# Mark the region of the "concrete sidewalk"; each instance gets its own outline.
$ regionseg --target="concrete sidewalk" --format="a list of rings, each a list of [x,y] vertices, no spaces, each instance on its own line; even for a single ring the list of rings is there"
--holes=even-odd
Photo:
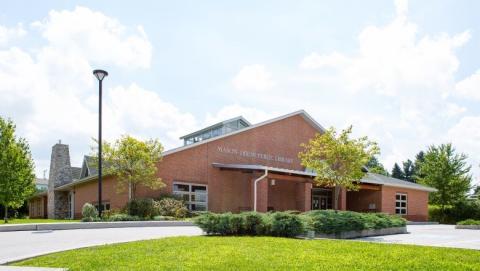
[[[30,231],[0,232],[0,264],[4,264],[10,262],[56,252],[79,248],[99,245],[151,239],[174,236],[187,236],[202,235],[202,230],[197,227],[191,226],[182,226],[180,227],[141,227],[97,229],[86,229],[64,230],[54,231],[50,230],[44,231]]]
[[[463,248],[480,250],[480,230],[460,229],[455,229],[455,225],[407,225],[407,230],[410,234],[402,234],[383,236],[369,237],[354,239],[355,240],[360,240],[374,242],[405,244],[410,244],[428,246]]]

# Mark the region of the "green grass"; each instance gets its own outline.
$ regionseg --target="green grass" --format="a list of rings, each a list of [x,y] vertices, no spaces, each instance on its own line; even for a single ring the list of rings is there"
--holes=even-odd
[[[382,244],[342,240],[305,240],[269,237],[176,237],[86,248],[47,255],[15,263],[20,266],[67,267],[70,271],[81,270],[244,270],[436,270],[480,270],[480,251],[461,249],[439,248],[405,245]]]
[[[9,222],[5,225],[12,224],[23,224],[42,223],[55,223],[74,222],[79,222],[79,220],[59,219],[12,219],[7,221]],[[0,222],[0,224],[5,224],[3,219]]]

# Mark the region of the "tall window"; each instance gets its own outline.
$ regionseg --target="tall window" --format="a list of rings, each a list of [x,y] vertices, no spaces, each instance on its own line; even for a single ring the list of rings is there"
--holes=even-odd
[[[396,193],[396,203],[395,212],[396,214],[405,215],[407,214],[407,194],[401,193]]]
[[[207,211],[207,201],[208,197],[207,186],[205,185],[186,183],[175,182],[173,185],[173,194],[178,196],[184,200],[187,205],[189,210],[194,211]]]

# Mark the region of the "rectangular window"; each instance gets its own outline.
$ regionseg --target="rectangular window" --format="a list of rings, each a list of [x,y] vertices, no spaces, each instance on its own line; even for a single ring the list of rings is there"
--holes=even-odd
[[[208,194],[206,185],[187,183],[174,182],[173,187],[173,194],[179,197],[184,200],[188,207],[192,211],[207,211]]]
[[[110,203],[108,202],[103,202],[102,205],[102,211],[109,210],[110,210]],[[98,203],[97,203],[94,205],[97,210],[98,210]]]
[[[407,194],[401,193],[396,193],[395,210],[395,212],[396,214],[405,215],[407,214]]]

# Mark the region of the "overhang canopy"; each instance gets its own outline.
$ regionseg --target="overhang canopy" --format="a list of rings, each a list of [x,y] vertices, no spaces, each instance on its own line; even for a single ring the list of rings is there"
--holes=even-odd
[[[311,172],[287,169],[283,168],[271,167],[262,165],[240,164],[232,164],[212,163],[212,166],[217,168],[224,169],[244,171],[250,172],[257,171],[263,171],[268,170],[268,172],[282,175],[286,175],[302,177],[309,178],[313,179],[316,175],[316,172]],[[395,187],[432,192],[436,192],[437,189],[423,185],[402,180],[378,174],[372,173],[367,173],[360,181],[361,183],[366,184],[371,184],[388,186]]]

